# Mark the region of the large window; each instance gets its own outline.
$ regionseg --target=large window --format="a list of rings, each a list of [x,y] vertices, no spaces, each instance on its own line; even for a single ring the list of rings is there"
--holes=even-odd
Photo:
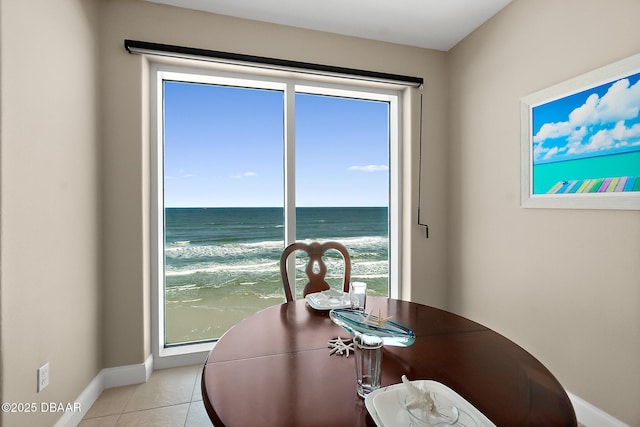
[[[397,296],[398,234],[399,105],[397,92],[285,80],[206,72],[158,66],[153,69],[153,102],[155,106],[154,207],[157,234],[154,246],[156,265],[156,332],[159,351],[216,340],[233,324],[265,307],[282,303],[284,294],[278,264],[283,247],[296,240],[338,240],[346,246],[352,256],[352,280],[366,281],[372,294]],[[337,257],[329,262],[328,281],[337,283],[342,272]]]

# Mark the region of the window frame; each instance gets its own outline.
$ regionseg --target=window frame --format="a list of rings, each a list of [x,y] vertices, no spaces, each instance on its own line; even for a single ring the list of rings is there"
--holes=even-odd
[[[215,341],[199,342],[166,347],[164,341],[164,196],[163,81],[168,80],[263,89],[282,90],[284,94],[284,182],[285,245],[295,241],[296,231],[290,219],[295,217],[295,94],[300,93],[389,102],[389,297],[398,298],[402,293],[401,284],[402,246],[400,241],[402,210],[402,103],[404,86],[375,83],[331,77],[317,76],[292,72],[276,72],[269,70],[247,72],[246,67],[225,65],[216,67],[209,64],[205,67],[151,61],[149,65],[150,137],[150,213],[151,293],[151,342],[154,366],[161,368],[201,362],[215,345]]]

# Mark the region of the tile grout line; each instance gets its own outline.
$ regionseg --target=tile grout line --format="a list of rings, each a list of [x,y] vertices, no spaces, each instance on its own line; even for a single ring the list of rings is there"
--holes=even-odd
[[[105,419],[116,416],[115,425],[116,425],[121,421],[123,414],[132,414],[159,409],[166,408],[177,407],[183,405],[188,405],[185,421],[185,426],[187,423],[189,413],[192,407],[193,402],[201,402],[203,399],[198,397],[196,388],[198,385],[198,379],[201,373],[202,372],[198,368],[192,378],[193,380],[190,396],[185,401],[168,404],[159,405],[155,402],[152,407],[139,409],[126,412],[127,407],[134,398],[135,394],[139,387],[131,393],[117,413],[113,414],[106,414],[85,419],[87,420],[98,420]]]

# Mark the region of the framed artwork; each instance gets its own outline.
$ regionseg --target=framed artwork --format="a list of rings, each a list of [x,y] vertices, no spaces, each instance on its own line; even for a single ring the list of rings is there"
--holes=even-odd
[[[521,99],[521,206],[527,208],[635,209],[640,209],[640,53],[633,56],[527,96]]]

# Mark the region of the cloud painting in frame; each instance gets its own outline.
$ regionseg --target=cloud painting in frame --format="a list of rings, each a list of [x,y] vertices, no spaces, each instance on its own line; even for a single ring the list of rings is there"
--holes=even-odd
[[[523,207],[530,207],[638,209],[640,197],[640,67],[637,55],[620,62],[532,95],[523,99],[523,184]],[[524,176],[525,169],[528,177]]]

